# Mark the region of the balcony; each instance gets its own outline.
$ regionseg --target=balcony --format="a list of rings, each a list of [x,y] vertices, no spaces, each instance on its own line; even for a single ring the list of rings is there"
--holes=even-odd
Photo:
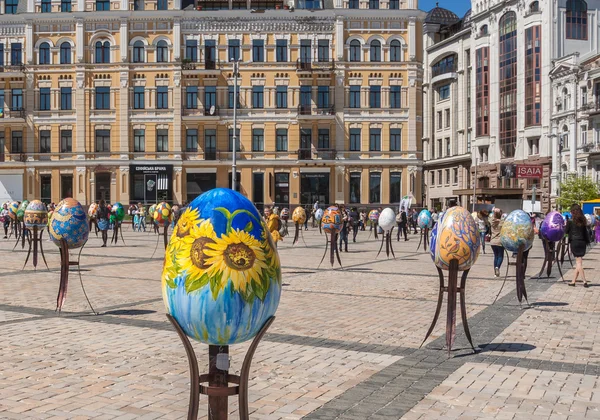
[[[213,106],[204,109],[204,115],[210,117],[220,116],[219,115],[219,107]]]
[[[337,153],[336,149],[317,149],[316,153],[316,157],[317,159],[326,160],[335,160]]]
[[[26,69],[25,65],[21,64],[17,64],[13,65],[8,65],[0,66],[0,75],[3,73],[8,73],[12,74],[17,73],[23,73]]]
[[[221,65],[219,61],[211,60],[206,60],[203,62],[195,62],[184,59],[182,62],[182,69],[184,72],[184,74],[194,74],[198,73],[209,74],[216,74],[220,73]]]
[[[585,153],[596,154],[600,153],[600,142],[595,142],[597,143],[588,143],[584,144],[579,148]]]
[[[296,71],[300,73],[325,72],[330,72],[334,70],[335,64],[334,60],[308,62],[298,59],[296,62]]]
[[[10,109],[4,110],[0,109],[0,118],[21,119],[25,119],[26,117],[26,113],[25,109],[21,108],[17,108],[15,109]]]
[[[312,150],[309,148],[302,148],[297,151],[298,159],[299,160],[312,160]]]
[[[308,117],[306,116],[314,117],[328,117],[335,116],[335,106],[325,107],[312,107],[308,105],[298,105],[298,117]]]

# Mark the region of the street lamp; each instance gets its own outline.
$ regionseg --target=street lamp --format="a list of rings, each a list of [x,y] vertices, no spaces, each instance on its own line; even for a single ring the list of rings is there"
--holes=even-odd
[[[478,159],[476,156],[475,161],[475,167],[473,183],[473,188],[472,207],[472,212],[475,212],[476,195],[477,175],[478,163]]]
[[[236,191],[237,183],[237,171],[236,167],[237,153],[237,113],[238,91],[238,80],[239,60],[233,61],[234,83],[233,106],[233,134],[232,139],[233,143],[232,148],[232,190]]]

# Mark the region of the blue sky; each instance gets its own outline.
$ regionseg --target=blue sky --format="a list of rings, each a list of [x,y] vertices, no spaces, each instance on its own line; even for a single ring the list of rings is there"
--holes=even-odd
[[[471,6],[470,0],[419,0],[419,9],[426,11],[428,11],[435,7],[438,2],[439,6],[450,10],[457,14],[461,18]]]

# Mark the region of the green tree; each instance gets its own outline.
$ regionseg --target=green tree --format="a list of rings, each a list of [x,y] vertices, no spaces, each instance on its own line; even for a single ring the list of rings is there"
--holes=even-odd
[[[567,210],[574,204],[581,204],[581,202],[596,199],[600,196],[600,189],[598,184],[588,177],[570,176],[560,185],[560,194],[557,200],[558,206],[562,209]]]

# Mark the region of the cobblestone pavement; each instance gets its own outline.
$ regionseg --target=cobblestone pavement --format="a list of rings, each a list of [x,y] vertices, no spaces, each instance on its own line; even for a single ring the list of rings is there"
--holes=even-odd
[[[284,289],[275,322],[261,343],[253,361],[249,394],[251,419],[405,419],[538,418],[565,419],[600,418],[600,246],[590,251],[585,261],[591,288],[569,288],[556,277],[526,280],[530,306],[517,304],[514,288],[514,267],[509,268],[509,279],[495,304],[503,279],[493,278],[491,250],[480,258],[467,280],[467,309],[470,328],[478,353],[473,355],[459,325],[455,349],[449,358],[444,347],[445,322],[443,315],[428,342],[419,350],[436,308],[438,283],[437,272],[428,254],[416,250],[419,237],[411,234],[410,241],[393,242],[397,259],[375,258],[380,244],[366,232],[359,232],[358,243],[350,243],[350,252],[341,254],[344,270],[329,267],[326,261],[318,268],[326,240],[316,230],[304,231],[305,243],[292,247],[290,237],[280,244]],[[125,244],[100,248],[100,240],[93,235],[81,254],[82,276],[89,298],[100,315],[93,315],[86,303],[76,271],[71,273],[67,300],[60,317],[54,312],[59,274],[59,250],[49,242],[43,242],[50,272],[40,263],[34,272],[31,262],[21,271],[27,253],[11,241],[0,241],[0,355],[0,419],[185,419],[189,394],[188,364],[179,338],[166,319],[160,291],[161,245],[153,234],[124,231]],[[232,372],[239,372],[248,343],[231,346]],[[541,245],[537,241],[530,256],[528,275],[535,275],[542,265]],[[207,371],[207,346],[195,342],[201,372]],[[237,418],[237,401],[230,400],[231,418]],[[206,418],[206,397],[201,397],[201,418]],[[572,271],[565,271],[565,279],[572,278]]]

